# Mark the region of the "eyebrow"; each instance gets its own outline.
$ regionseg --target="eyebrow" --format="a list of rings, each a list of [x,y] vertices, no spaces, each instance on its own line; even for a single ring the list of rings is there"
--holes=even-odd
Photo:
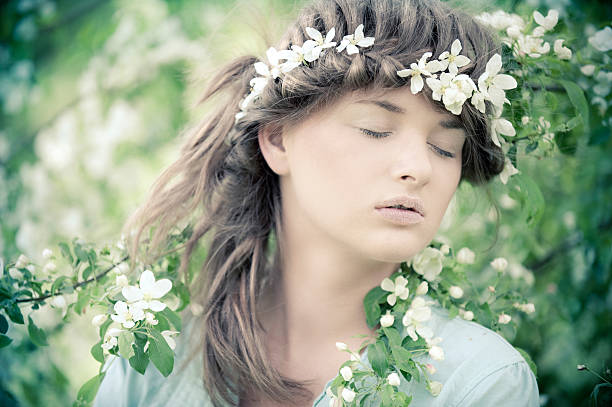
[[[391,102],[384,100],[366,100],[358,100],[356,103],[368,104],[372,104],[388,111],[392,113],[397,113],[402,114],[407,113],[405,109]],[[456,129],[465,130],[464,126],[458,117],[452,117],[450,118],[444,119],[439,122],[440,126],[446,129]]]

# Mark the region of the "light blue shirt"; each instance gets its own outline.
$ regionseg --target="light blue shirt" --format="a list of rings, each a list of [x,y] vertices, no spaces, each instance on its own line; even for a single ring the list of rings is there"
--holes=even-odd
[[[490,407],[539,407],[539,397],[536,378],[521,355],[500,335],[478,324],[457,317],[451,320],[446,310],[434,304],[431,320],[427,323],[443,341],[439,344],[444,350],[445,360],[435,361],[426,356],[420,357],[419,361],[433,364],[437,370],[431,379],[443,383],[442,391],[435,398],[426,390],[424,384],[413,381],[407,382],[401,377],[400,389],[413,397],[410,407]],[[159,406],[202,407],[213,407],[202,384],[202,357],[200,352],[182,371],[178,369],[190,352],[178,352],[172,374],[165,379],[150,363],[144,376],[133,370],[125,360],[117,358],[109,367],[93,407],[155,407]],[[329,407],[329,399],[323,390],[313,403],[313,407]],[[185,333],[177,340],[177,350],[188,348],[180,342],[189,336]],[[362,360],[367,364],[367,351],[362,356]]]

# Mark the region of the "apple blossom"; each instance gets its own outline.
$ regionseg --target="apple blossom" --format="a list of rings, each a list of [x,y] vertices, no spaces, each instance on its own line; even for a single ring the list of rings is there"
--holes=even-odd
[[[355,397],[356,393],[353,391],[347,388],[344,388],[342,391],[342,397],[345,401],[349,403],[353,401]]]
[[[380,318],[380,323],[381,327],[389,327],[393,325],[394,321],[394,317],[390,312],[388,309],[387,313]]]
[[[428,373],[432,375],[436,373],[437,370],[432,364],[428,363],[425,366]]]
[[[399,375],[395,372],[392,373],[387,376],[387,381],[390,385],[395,386],[399,386],[400,384],[400,379]]]
[[[415,294],[418,296],[422,296],[428,293],[428,282],[426,281],[422,281],[417,288]]]
[[[567,60],[571,59],[572,53],[572,51],[568,48],[563,46],[564,39],[558,39],[554,41],[553,45],[553,49],[559,58],[559,59],[563,59]]]
[[[497,258],[496,258],[490,263],[493,268],[498,271],[504,271],[508,266],[508,261],[503,257],[499,257]]]
[[[373,37],[364,37],[364,25],[360,24],[356,29],[354,34],[344,36],[340,44],[336,49],[338,52],[342,52],[346,47],[347,54],[350,55],[358,53],[359,51],[357,47],[369,47],[374,44],[375,38]]]
[[[432,381],[427,384],[427,388],[431,395],[435,397],[439,395],[443,387],[443,384],[439,382],[435,381]]]
[[[451,74],[456,75],[458,72],[458,68],[460,68],[467,65],[471,62],[469,58],[465,56],[460,54],[462,47],[461,43],[459,39],[455,39],[451,45],[451,51],[446,51],[441,54],[438,58],[442,64],[441,70],[449,69],[448,70]]]
[[[50,259],[53,255],[52,251],[48,248],[45,248],[42,252],[42,257],[45,259]]]
[[[498,323],[503,324],[508,324],[511,320],[511,316],[504,313],[503,313],[501,314],[500,314],[498,319]]]
[[[347,381],[351,380],[351,379],[353,375],[352,369],[348,366],[345,366],[340,369],[340,373],[344,380]]]
[[[458,299],[462,297],[464,293],[462,288],[458,286],[452,286],[449,288],[449,292],[450,296],[456,299]]]
[[[139,287],[131,286],[123,287],[122,292],[123,296],[131,303],[137,303],[139,308],[146,309],[150,309],[153,311],[161,311],[167,306],[158,300],[157,300],[165,295],[172,287],[172,282],[167,279],[163,279],[156,281],[153,273],[149,270],[144,270],[140,277]]]
[[[443,266],[442,262],[444,255],[438,250],[432,247],[428,247],[416,254],[411,261],[412,267],[417,273],[421,275],[430,282],[436,279],[442,270]]]
[[[92,324],[93,325],[97,327],[101,326],[107,319],[108,316],[105,314],[98,314],[93,317],[91,322]]]
[[[465,264],[473,264],[475,260],[475,253],[467,247],[462,247],[457,253],[456,259],[458,263]]]
[[[407,286],[408,280],[402,276],[397,276],[394,283],[390,278],[385,278],[381,283],[381,288],[386,291],[391,292],[387,297],[387,301],[391,306],[395,305],[396,301],[398,297],[403,300],[407,300],[409,293]]]
[[[435,73],[441,71],[443,68],[443,64],[436,60],[427,62],[427,59],[432,56],[432,52],[425,52],[417,63],[411,63],[410,68],[397,71],[397,75],[401,77],[411,77],[410,82],[411,93],[416,94],[422,90],[424,85],[423,79],[421,75],[431,77]]]

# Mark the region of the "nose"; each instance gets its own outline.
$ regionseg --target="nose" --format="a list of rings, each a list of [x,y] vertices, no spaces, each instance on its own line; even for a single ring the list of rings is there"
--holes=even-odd
[[[397,147],[395,151],[394,160],[391,169],[393,179],[412,186],[418,186],[427,184],[431,178],[432,172],[432,153],[429,146],[425,140],[416,140],[415,136],[411,141],[404,141],[403,145]]]

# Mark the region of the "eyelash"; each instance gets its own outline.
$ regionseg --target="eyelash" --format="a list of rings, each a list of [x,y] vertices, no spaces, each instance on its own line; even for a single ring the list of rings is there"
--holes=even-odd
[[[391,134],[388,132],[377,132],[370,130],[362,128],[361,127],[361,132],[366,135],[377,139],[379,138],[383,138],[388,136]],[[432,144],[430,144],[437,152],[440,156],[447,158],[454,158],[455,154],[451,153],[436,146]]]

